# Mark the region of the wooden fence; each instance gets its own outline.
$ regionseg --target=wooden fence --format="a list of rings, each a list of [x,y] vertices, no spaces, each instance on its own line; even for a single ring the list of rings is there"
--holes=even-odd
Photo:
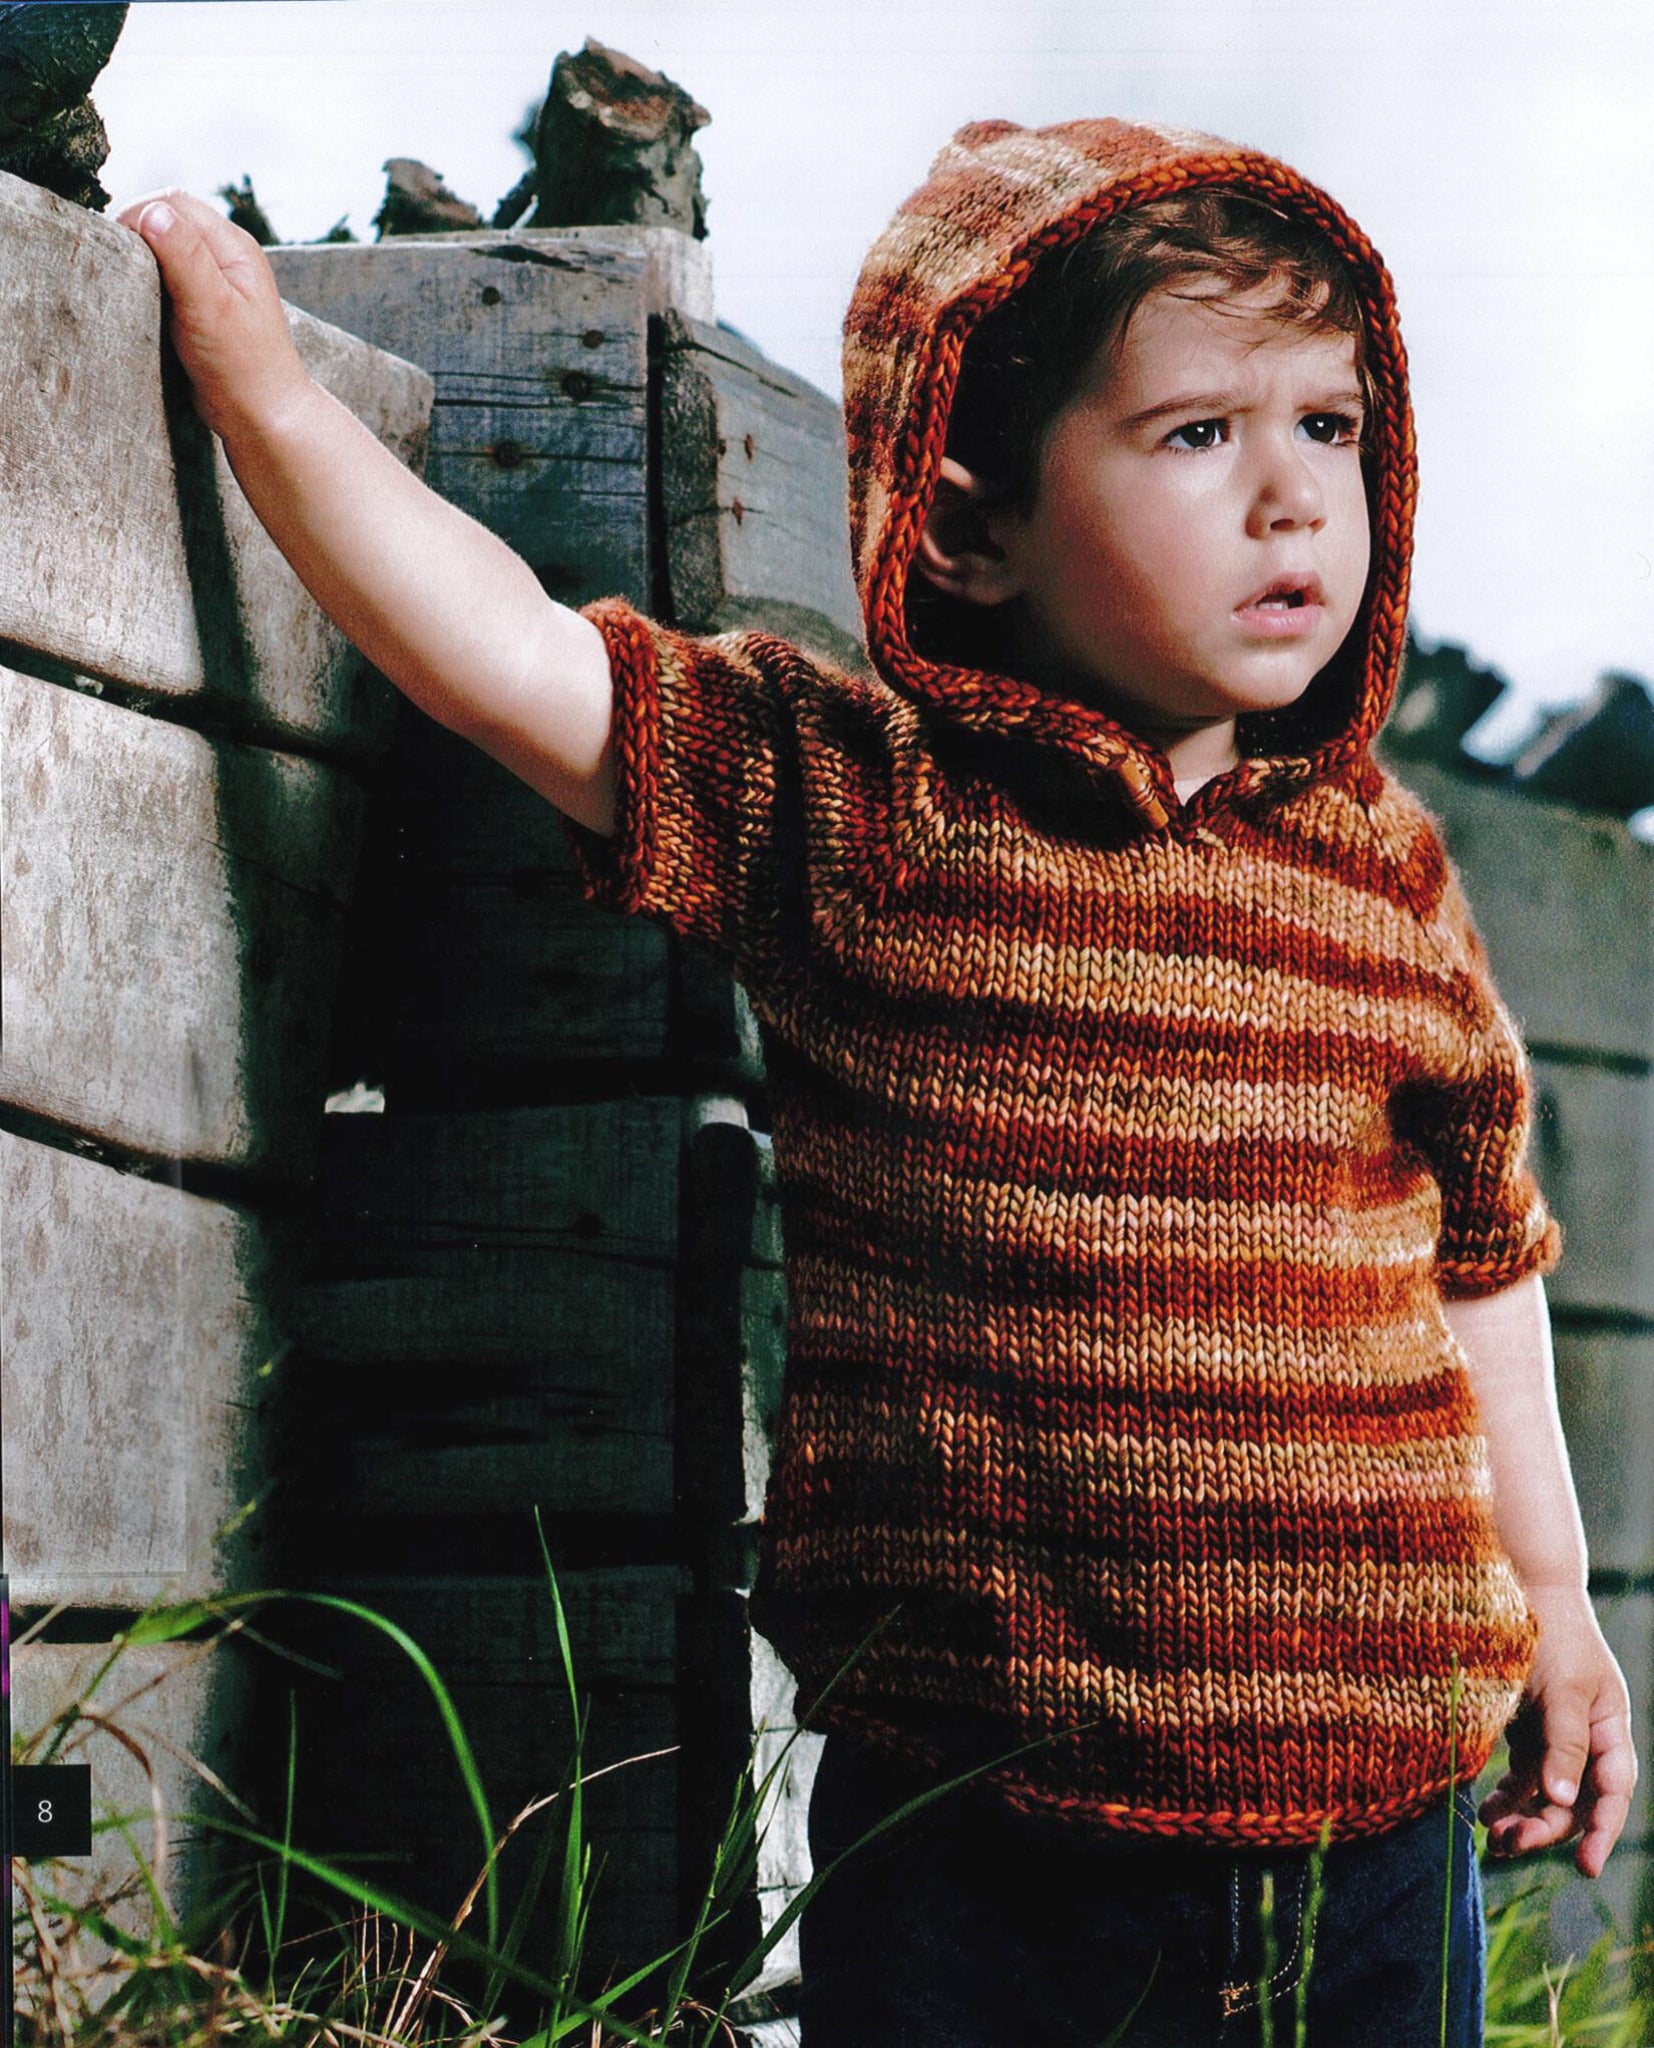
[[[128,231],[6,175],[0,182],[0,750],[4,779],[4,1045],[0,1071],[0,1188],[4,1202],[4,1546],[22,1619],[61,1601],[68,1612],[17,1656],[17,1727],[27,1731],[84,1682],[129,1614],[167,1592],[186,1598],[259,1580],[267,1518],[216,1539],[263,1477],[262,1419],[314,1186],[339,950],[365,819],[361,776],[393,734],[394,698],[315,609],[248,509],[213,441],[162,364],[158,275],[149,253]],[[94,1705],[157,1681],[130,1712],[169,1806],[189,1805],[189,1749],[235,1776],[246,1756],[232,1664],[178,1644],[129,1652]],[[423,460],[431,387],[424,373],[303,315],[293,316],[297,344],[313,372],[408,463]],[[149,1789],[132,1755],[87,1725],[63,1755],[91,1759],[98,1806],[147,1813]],[[82,1885],[119,1878],[119,1836],[105,1833]]]
[[[1564,1953],[1595,1937],[1594,1893],[1627,1933],[1654,1920],[1654,1273],[1654,848],[1611,815],[1550,802],[1482,768],[1458,743],[1475,705],[1463,701],[1464,665],[1456,649],[1416,659],[1385,739],[1392,766],[1441,819],[1485,939],[1497,982],[1529,1045],[1537,1088],[1535,1168],[1565,1232],[1564,1259],[1547,1283],[1556,1348],[1559,1394],[1590,1545],[1596,1608],[1630,1683],[1643,1778],[1627,1834],[1598,1887],[1572,1880],[1556,1904],[1558,1944]],[[1495,1880],[1505,1890],[1531,1876],[1531,1865],[1515,1865]],[[1608,719],[1623,718],[1619,692],[1606,694]],[[1538,764],[1557,755],[1536,747],[1528,757]],[[1640,783],[1627,806],[1652,794]]]
[[[282,1488],[198,1584],[293,1579],[365,1600],[410,1627],[454,1688],[500,1820],[562,1782],[573,1734],[533,1516],[539,1510],[590,1711],[584,1768],[629,1762],[587,1787],[599,1874],[591,1955],[634,1968],[687,1928],[756,1729],[761,1771],[791,1733],[791,1678],[745,1617],[783,1368],[786,1306],[759,1037],[737,986],[659,928],[584,905],[556,815],[519,781],[353,668],[252,526],[202,432],[157,383],[153,269],[119,232],[12,182],[2,185],[0,368],[31,394],[0,446],[0,611],[8,748],[7,1042],[0,1141],[8,1192],[7,1553],[29,1601],[67,1597],[92,1616],[136,1605],[185,1563],[258,1471]],[[514,544],[560,600],[619,593],[697,631],[758,622],[852,658],[859,624],[846,560],[841,422],[830,402],[715,323],[704,250],[668,229],[467,234],[270,252],[306,346],[351,403],[413,457],[430,391],[428,479]],[[1460,751],[1450,663],[1418,659],[1391,734],[1397,765],[1445,823],[1541,1080],[1540,1169],[1569,1238],[1550,1296],[1604,1614],[1632,1678],[1647,1756],[1654,1612],[1654,852],[1623,827],[1489,782]],[[350,1675],[301,1687],[299,1782],[308,1842],[398,1855],[383,1881],[451,1912],[477,1869],[481,1843],[427,1694],[388,1643],[344,1628],[309,1636]],[[803,1820],[818,1745],[806,1737],[722,1949],[750,1946],[809,1875]],[[1629,1920],[1650,1849],[1647,1793],[1608,1892]],[[26,1701],[87,1654],[65,1641],[23,1659]],[[758,1984],[785,2011],[798,1966],[789,1938]],[[265,1692],[237,1710],[246,1729],[286,1723]]]

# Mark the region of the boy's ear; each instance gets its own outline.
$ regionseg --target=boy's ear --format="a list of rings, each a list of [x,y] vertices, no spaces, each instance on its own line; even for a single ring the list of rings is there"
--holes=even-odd
[[[999,604],[1018,594],[1020,583],[996,531],[1006,514],[992,515],[985,505],[987,489],[976,475],[952,457],[942,457],[939,479],[918,543],[915,564],[928,581],[950,595],[984,607]]]

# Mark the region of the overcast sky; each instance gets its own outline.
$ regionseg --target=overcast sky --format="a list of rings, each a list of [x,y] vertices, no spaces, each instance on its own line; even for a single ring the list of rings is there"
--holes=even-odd
[[[205,194],[246,172],[283,237],[316,238],[342,215],[366,239],[389,155],[421,157],[487,214],[526,166],[510,132],[542,93],[555,55],[591,34],[670,73],[714,115],[701,137],[719,315],[836,396],[838,330],[863,250],[955,125],[991,115],[1032,123],[1111,113],[1192,125],[1278,154],[1333,193],[1368,230],[1396,278],[1418,413],[1422,483],[1413,597],[1415,629],[1426,639],[1458,639],[1506,674],[1518,695],[1489,737],[1511,736],[1538,705],[1578,699],[1609,666],[1654,678],[1654,406],[1650,402],[1650,336],[1654,334],[1654,8],[1644,0],[1217,0],[1023,0],[583,0],[139,0],[95,95],[114,145],[104,180],[118,201],[171,181]]]

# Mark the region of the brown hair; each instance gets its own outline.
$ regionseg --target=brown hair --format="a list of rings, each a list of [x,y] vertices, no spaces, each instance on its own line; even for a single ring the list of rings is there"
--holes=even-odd
[[[1131,207],[1038,261],[1025,284],[982,320],[966,342],[947,434],[947,452],[983,478],[997,503],[1025,511],[1035,502],[1043,445],[1057,413],[1077,394],[1100,350],[1116,351],[1135,310],[1150,293],[1187,284],[1205,285],[1195,296],[1219,301],[1275,282],[1281,293],[1264,317],[1314,332],[1348,334],[1355,339],[1357,376],[1365,392],[1364,325],[1349,266],[1321,231],[1251,195],[1217,185],[1172,194]]]

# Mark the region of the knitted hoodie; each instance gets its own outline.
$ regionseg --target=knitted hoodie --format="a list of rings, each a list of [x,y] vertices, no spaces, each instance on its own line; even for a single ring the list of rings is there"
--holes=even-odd
[[[1326,194],[1271,158],[1186,130],[1089,120],[1033,132],[991,122],[962,129],[872,249],[847,317],[845,357],[852,539],[874,674],[852,675],[761,633],[692,640],[612,602],[589,608],[611,650],[619,816],[612,840],[567,826],[590,900],[657,918],[734,963],[763,1031],[790,1300],[788,1357],[751,1614],[798,1676],[800,1717],[859,1732],[931,1771],[1001,1758],[986,1782],[1011,1807],[1085,1826],[1247,1844],[1299,1844],[1386,1827],[1483,1765],[1517,1701],[1535,1638],[1531,1613],[1492,1524],[1486,1445],[1441,1298],[1492,1292],[1555,1265],[1561,1241],[1528,1168],[1529,1070],[1431,817],[1369,757],[1402,657],[1415,474],[1404,360],[1388,273],[1361,232]],[[1311,218],[1355,272],[1376,399],[1367,433],[1373,570],[1352,634],[1294,707],[1239,718],[1239,763],[1180,804],[1165,756],[1094,707],[920,651],[906,599],[966,334],[1050,250],[1136,200],[1219,181]]]

